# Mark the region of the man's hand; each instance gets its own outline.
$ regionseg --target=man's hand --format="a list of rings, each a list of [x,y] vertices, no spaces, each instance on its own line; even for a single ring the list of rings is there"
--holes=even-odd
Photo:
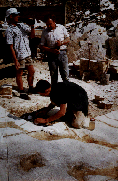
[[[12,56],[14,60],[16,70],[18,70],[20,68],[20,64],[17,59],[16,56],[15,51],[13,47],[13,44],[11,44],[9,45],[12,55]]]
[[[50,52],[54,54],[58,54],[56,55],[60,54],[60,53],[58,49],[50,49]]]
[[[35,23],[35,19],[31,18],[28,18],[27,24],[30,26],[33,26]]]
[[[60,47],[62,44],[63,43],[59,40],[56,41],[56,46]]]
[[[38,118],[34,120],[34,124],[40,124],[38,123],[42,124],[46,124],[48,121],[46,120],[48,119]]]
[[[17,60],[15,63],[16,70],[18,70],[20,68],[20,64]]]

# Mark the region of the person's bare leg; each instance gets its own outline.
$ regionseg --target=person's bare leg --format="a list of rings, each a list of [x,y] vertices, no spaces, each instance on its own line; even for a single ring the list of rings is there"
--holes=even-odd
[[[31,100],[31,99],[24,91],[22,77],[23,73],[23,69],[18,69],[16,72],[16,80],[18,87],[20,91],[20,98],[27,100]]]
[[[19,69],[17,70],[16,71],[16,80],[19,90],[22,91],[23,89],[23,80],[22,82],[23,69]]]
[[[28,80],[28,85],[33,87],[34,73],[35,73],[33,65],[28,65],[30,66],[26,66],[26,67],[28,71],[27,82]]]

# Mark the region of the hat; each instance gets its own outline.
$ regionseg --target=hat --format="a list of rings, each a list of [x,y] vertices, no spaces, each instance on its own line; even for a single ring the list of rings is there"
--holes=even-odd
[[[8,17],[12,14],[19,14],[21,12],[18,12],[16,8],[11,8],[7,10],[6,13],[6,17]]]

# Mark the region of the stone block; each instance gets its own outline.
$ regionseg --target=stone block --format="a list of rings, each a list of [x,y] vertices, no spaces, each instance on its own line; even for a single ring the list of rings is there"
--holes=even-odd
[[[98,107],[102,109],[111,109],[111,108],[113,104],[113,103],[105,101],[99,101],[98,103]]]
[[[84,81],[88,81],[90,78],[90,72],[88,71],[84,72],[83,73],[82,80]]]
[[[100,79],[100,83],[103,85],[109,85],[109,82],[110,74],[102,73]]]
[[[73,63],[73,67],[77,70],[81,69],[80,68],[80,60],[75,61]]]
[[[74,51],[74,47],[68,47],[67,50],[68,61],[69,63],[75,61],[77,61],[77,57]]]
[[[80,61],[80,76],[82,77],[83,76],[83,72],[87,71],[88,70],[89,60],[90,59],[81,58]]]
[[[12,97],[12,85],[5,84],[1,86],[0,89],[0,95],[1,97],[10,98]]]
[[[108,61],[104,61],[90,60],[89,62],[89,59],[81,58],[80,61],[80,74],[81,78],[83,76],[83,72],[85,72],[89,70],[91,73],[92,78],[100,80],[101,75],[105,72],[107,71],[108,65]]]
[[[113,60],[118,60],[118,50],[117,52],[118,48],[118,37],[113,37],[109,39],[109,44],[111,52],[111,56]]]
[[[108,70],[113,73],[118,73],[118,60],[114,60],[110,62],[109,69]]]
[[[93,99],[93,103],[98,104],[100,100],[101,101],[104,101],[104,97],[103,97],[96,95],[95,94],[95,99]]]

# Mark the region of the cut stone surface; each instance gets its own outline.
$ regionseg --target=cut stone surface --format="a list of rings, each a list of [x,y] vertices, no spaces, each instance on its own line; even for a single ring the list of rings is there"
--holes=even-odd
[[[17,120],[15,116],[11,117],[6,117],[6,122],[0,122],[8,125],[4,128],[0,128],[0,144],[0,171],[1,181],[7,181],[8,177],[10,181],[13,180],[32,181],[36,180],[67,181],[67,180],[72,181],[80,179],[95,180],[99,181],[99,179],[106,180],[104,179],[117,180],[118,158],[118,125],[117,127],[118,118],[117,117],[118,111],[114,111],[104,116],[100,116],[95,119],[95,128],[93,131],[83,128],[77,129],[67,126],[65,122],[58,122],[46,127],[33,125],[33,123],[26,121],[22,119],[18,118]],[[35,133],[43,136],[44,132],[46,136],[44,141],[41,137],[36,137]],[[24,124],[15,124],[21,121]],[[87,120],[86,124],[89,123],[89,119],[85,119]],[[8,126],[14,126],[18,126],[16,128]],[[0,110],[5,110],[0,107]],[[26,130],[30,133],[26,133],[25,129]],[[5,117],[0,119],[5,119]],[[54,110],[57,111],[58,109]]]
[[[26,122],[25,124],[21,125],[21,129],[22,127],[25,131],[29,132],[36,131],[41,131],[42,129],[42,127],[41,126],[37,126],[30,122]]]
[[[109,125],[116,127],[118,127],[118,118],[117,116],[117,120],[115,116],[114,117],[112,113],[110,114],[108,114],[101,116],[96,117],[96,120],[100,121],[99,120],[103,122],[108,124]],[[115,115],[115,114],[114,113],[114,115]]]
[[[84,170],[86,170],[86,177],[90,177],[91,173],[93,169],[96,170],[100,168],[98,176],[100,177],[96,176],[101,179],[105,172],[107,178],[108,177],[113,178],[113,175],[111,173],[107,172],[104,171],[106,168],[108,172],[109,171],[116,168],[117,166],[117,155],[118,151],[117,150],[113,150],[109,151],[109,148],[108,148],[94,144],[88,145],[90,144],[80,142],[80,141],[72,139],[63,139],[52,141],[40,141],[22,134],[23,135],[12,136],[14,137],[9,137],[7,140],[7,144],[9,148],[9,154],[7,167],[9,164],[9,179],[12,180],[18,180],[22,179],[23,181],[42,180],[60,180],[58,181],[65,180],[63,181],[70,180],[77,180],[75,175],[73,175],[73,171],[72,168],[76,170],[76,174],[80,174],[78,173],[80,172],[75,169],[78,168],[76,167],[83,168],[83,177],[85,176],[85,172]],[[45,166],[39,167],[38,166],[30,169],[28,172],[23,170],[22,165],[20,165],[20,162],[22,158],[26,155],[29,157],[35,154],[36,155],[38,160],[38,154],[40,154],[44,162]],[[4,168],[5,164],[2,160],[2,165]],[[95,175],[91,176],[95,178]],[[3,176],[3,173],[0,174]]]

